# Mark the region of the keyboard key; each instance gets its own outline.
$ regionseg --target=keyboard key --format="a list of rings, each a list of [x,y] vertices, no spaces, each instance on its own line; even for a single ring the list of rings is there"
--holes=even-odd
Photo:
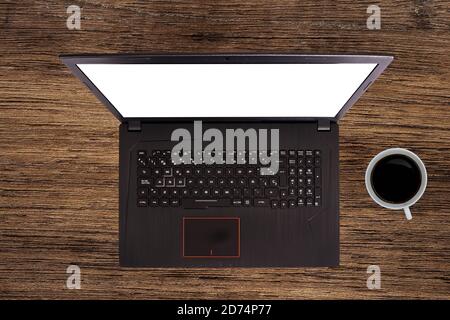
[[[174,168],[173,171],[173,175],[177,177],[179,177],[183,176],[183,172],[182,168],[178,167],[176,168]]]
[[[312,176],[313,174],[313,169],[311,168],[307,168],[306,171],[306,176]]]
[[[306,199],[306,205],[309,206],[313,206],[313,199],[309,197]]]
[[[247,198],[244,198],[243,201],[243,206],[246,206],[247,207],[251,206],[251,199]]]
[[[211,198],[206,199],[200,198],[201,199],[186,198],[188,199],[183,199],[182,205],[186,208],[198,208],[219,207],[228,207],[232,206],[231,199],[209,199]]]
[[[166,188],[167,187],[174,187],[175,185],[175,179],[171,177],[166,177],[164,180]]]
[[[320,206],[321,204],[321,189],[320,187],[316,187],[314,193],[314,200],[315,206]]]
[[[296,207],[296,201],[294,199],[290,199],[289,201],[288,199],[288,207],[291,208]]]
[[[230,197],[231,195],[231,189],[227,188],[224,188],[222,192],[223,196],[226,197]]]
[[[258,155],[256,151],[250,151],[249,154],[249,164],[257,164],[258,162]]]
[[[138,166],[141,167],[146,167],[148,162],[147,163],[147,158],[145,157],[138,157],[137,162]]]
[[[138,153],[137,151],[138,156],[146,156],[147,154],[145,150],[138,150]]]
[[[315,185],[317,186],[321,186],[321,168],[315,168],[314,171],[314,175]]]
[[[263,196],[263,190],[260,188],[257,188],[253,189],[253,194],[255,197],[259,197]]]
[[[166,176],[172,176],[172,168],[168,167],[164,167],[166,168],[163,168],[163,175]]]
[[[157,158],[153,157],[149,157],[148,160],[148,166],[153,167],[157,165]]]
[[[271,202],[271,206],[274,210],[275,209],[279,208],[279,201],[277,200],[272,200]]]
[[[321,199],[315,199],[314,202],[314,206],[318,207],[321,206]]]
[[[150,178],[139,178],[138,181],[138,185],[141,186],[149,186],[153,183],[152,182]]]
[[[214,178],[208,178],[207,180],[207,184],[210,186],[215,186],[216,184],[216,179]]]
[[[299,157],[303,157],[304,155],[304,150],[297,150],[297,156]]]
[[[246,197],[251,197],[251,189],[247,188],[244,188],[243,191],[243,196]]]
[[[286,198],[288,195],[288,190],[285,189],[281,189],[280,192],[280,197],[282,198]]]
[[[149,191],[149,195],[151,196],[155,196],[159,195],[159,193],[158,189],[154,188],[150,188]]]
[[[238,164],[245,164],[246,162],[246,152],[244,151],[238,151],[236,156],[236,160]]]
[[[148,204],[147,199],[138,199],[137,204],[140,207],[147,207]]]
[[[320,150],[316,150],[315,149],[314,154],[316,157],[320,157],[321,155],[321,151]]]
[[[269,182],[267,178],[260,178],[259,181],[259,185],[263,187],[265,187],[269,186]]]
[[[311,150],[306,150],[305,155],[308,156],[313,156],[313,151]]]
[[[167,207],[171,204],[170,203],[169,199],[161,199],[160,203],[162,207],[163,205],[163,207]]]
[[[250,178],[249,181],[249,185],[252,186],[257,186],[258,184],[258,179],[256,178]]]
[[[255,206],[258,207],[264,207],[269,206],[269,200],[267,199],[255,199],[254,202]]]
[[[212,189],[212,195],[215,197],[219,197],[221,194],[220,189],[216,188]]]
[[[279,185],[279,179],[277,177],[274,177],[270,178],[270,186],[274,187],[278,187]]]
[[[242,193],[240,189],[236,188],[234,188],[233,191],[233,195],[234,197],[238,197],[242,196]]]
[[[278,166],[280,167],[284,167],[287,166],[287,162],[286,159],[282,158],[279,158],[278,162]]]
[[[158,201],[159,200],[155,198],[151,198],[148,203],[150,207],[157,207],[159,203]]]
[[[167,160],[163,158],[157,158],[157,162],[156,160],[157,165],[163,166],[167,166],[169,164]]]
[[[197,197],[200,196],[200,189],[194,188],[192,189],[191,190],[191,196]]]
[[[291,198],[292,197],[296,196],[296,188],[292,187],[291,186],[288,190],[288,194]]]
[[[177,188],[172,188],[170,194],[171,192],[171,196],[177,197],[180,196],[180,190]]]
[[[242,206],[242,204],[243,204],[241,199],[233,199],[232,202],[233,206]]]
[[[226,175],[231,176],[235,175],[234,174],[234,169],[229,167],[225,169],[225,171]]]
[[[299,206],[303,206],[305,205],[305,201],[304,198],[298,198],[297,203],[298,206],[301,207]]]
[[[174,207],[180,206],[180,202],[181,203],[179,199],[172,199],[170,200],[170,204],[173,208]]]
[[[167,196],[171,193],[170,190],[171,189],[163,188],[161,189],[160,190],[160,195],[163,196]]]
[[[278,189],[276,188],[266,188],[265,191],[265,196],[268,197],[272,198],[277,197],[278,197]]]
[[[149,169],[145,168],[138,168],[138,176],[144,177],[148,177],[150,174],[150,173]]]
[[[285,209],[288,207],[288,204],[287,200],[281,200],[280,203],[280,208]]]
[[[146,188],[139,188],[138,191],[138,197],[142,198],[143,196],[144,198],[148,196],[148,189]]]
[[[314,160],[314,165],[317,167],[321,165],[321,158],[316,157]]]
[[[288,179],[288,185],[291,186],[296,186],[297,181],[296,181],[297,179],[293,177],[292,177]]]
[[[185,185],[185,178],[175,178],[175,185],[178,187],[184,187]]]
[[[280,168],[278,172],[279,180],[279,186],[282,187],[286,187],[287,185],[287,173],[285,169]]]
[[[289,149],[288,154],[290,157],[295,157],[296,155],[296,151],[294,150],[290,150]]]

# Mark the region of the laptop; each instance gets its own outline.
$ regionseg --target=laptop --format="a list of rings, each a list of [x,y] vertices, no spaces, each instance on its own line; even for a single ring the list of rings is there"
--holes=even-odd
[[[325,267],[339,265],[339,129],[338,122],[394,58],[387,56],[339,55],[258,55],[251,54],[177,55],[120,55],[62,55],[61,59],[119,121],[119,239],[120,265],[126,267]]]

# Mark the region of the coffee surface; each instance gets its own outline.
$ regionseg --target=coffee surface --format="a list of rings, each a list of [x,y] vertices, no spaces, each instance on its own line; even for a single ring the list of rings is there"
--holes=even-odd
[[[397,204],[406,202],[412,198],[419,190],[421,183],[421,173],[419,168],[415,161],[408,157],[403,155],[390,155],[378,161],[373,170],[371,176],[372,186],[376,194],[383,200],[387,202]]]

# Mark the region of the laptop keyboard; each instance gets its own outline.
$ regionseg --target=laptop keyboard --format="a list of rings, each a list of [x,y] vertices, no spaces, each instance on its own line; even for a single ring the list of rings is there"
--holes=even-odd
[[[264,207],[276,209],[281,209],[308,206],[313,207],[320,207],[322,203],[322,185],[321,150],[279,150],[279,169],[276,175],[260,175],[260,168],[268,165],[254,164],[238,164],[231,165],[223,164],[173,164],[171,158],[171,150],[140,150],[137,154],[137,206],[142,207]],[[247,157],[245,152],[234,152],[234,157],[243,156],[246,160],[251,154],[251,150]]]

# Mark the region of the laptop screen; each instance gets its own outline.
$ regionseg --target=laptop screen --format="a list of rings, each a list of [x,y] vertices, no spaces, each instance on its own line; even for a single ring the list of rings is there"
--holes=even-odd
[[[335,117],[340,110],[374,69],[378,65],[374,63],[285,64],[97,64],[77,64],[79,68],[118,111],[124,118],[143,117],[147,118],[160,117],[274,117]]]

